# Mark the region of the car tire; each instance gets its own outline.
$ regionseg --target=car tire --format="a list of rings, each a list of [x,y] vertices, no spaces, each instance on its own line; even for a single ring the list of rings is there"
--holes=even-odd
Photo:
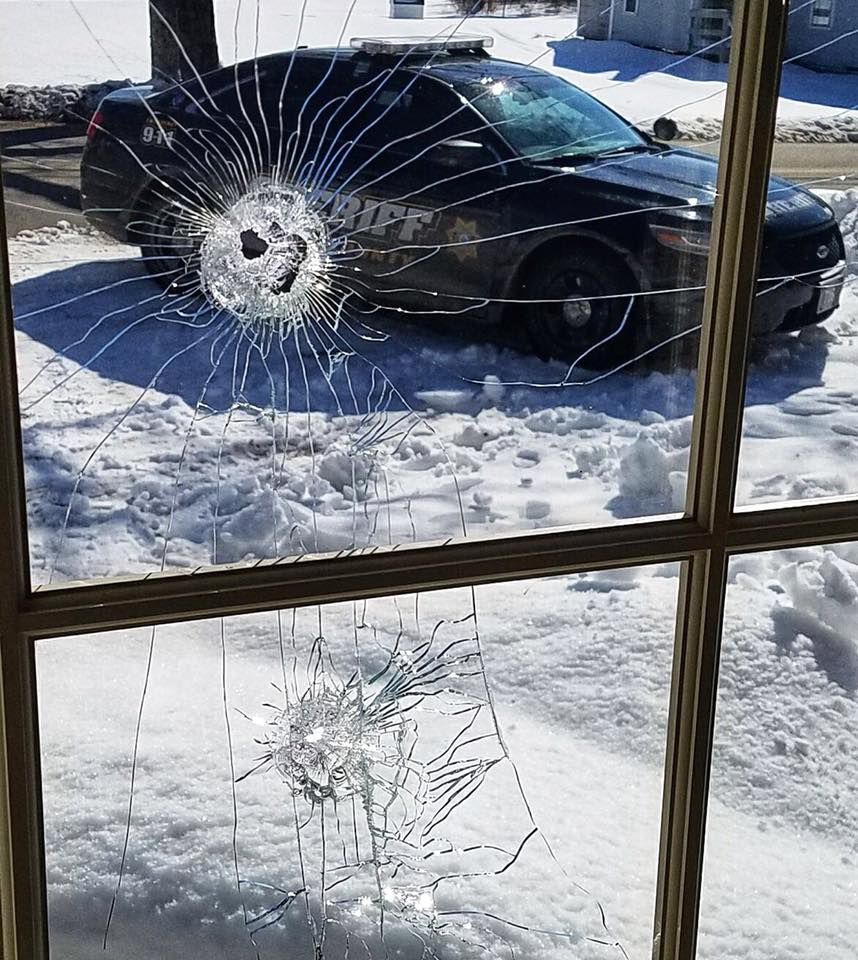
[[[640,312],[634,303],[629,311],[629,294],[637,288],[631,273],[619,259],[608,253],[578,247],[571,243],[554,249],[545,259],[538,259],[528,271],[522,289],[524,299],[532,301],[526,304],[528,333],[535,352],[543,359],[554,359],[590,369],[604,369],[633,358]]]
[[[164,289],[171,292],[180,293],[197,284],[196,256],[199,243],[189,239],[182,229],[181,210],[177,202],[171,199],[164,189],[147,193],[137,208],[128,228],[129,240],[139,246],[145,267],[155,281]]]

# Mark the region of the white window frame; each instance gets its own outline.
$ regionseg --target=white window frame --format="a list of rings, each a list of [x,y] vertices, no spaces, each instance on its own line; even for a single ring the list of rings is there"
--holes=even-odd
[[[752,310],[774,130],[787,11],[784,0],[737,0],[716,209],[704,310],[686,513],[682,519],[653,519],[592,530],[561,529],[486,540],[357,552],[349,557],[304,558],[243,568],[31,589],[7,250],[0,202],[0,500],[0,568],[5,572],[0,601],[0,937],[5,960],[47,960],[46,892],[34,654],[39,639],[385,595],[604,568],[681,561],[680,594],[668,726],[653,955],[656,960],[691,960],[695,957],[721,633],[729,558],[738,554],[858,539],[858,503],[855,499],[753,510],[734,507]]]
[[[624,14],[633,15],[638,15],[639,0],[623,0],[623,10]]]

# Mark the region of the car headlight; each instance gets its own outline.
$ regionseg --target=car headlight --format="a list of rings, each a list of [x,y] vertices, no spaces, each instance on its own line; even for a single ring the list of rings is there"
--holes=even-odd
[[[650,231],[659,243],[671,249],[684,253],[695,255],[707,255],[710,248],[710,233],[708,224],[699,223],[695,224],[669,224],[651,223]]]

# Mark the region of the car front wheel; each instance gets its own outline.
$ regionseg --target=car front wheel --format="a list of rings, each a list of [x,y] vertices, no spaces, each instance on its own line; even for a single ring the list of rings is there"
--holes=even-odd
[[[636,287],[629,271],[615,258],[586,250],[576,250],[574,243],[553,251],[546,259],[536,262],[529,272],[523,286],[528,330],[534,349],[543,359],[557,359],[584,368],[603,369],[633,358],[637,311],[630,295]]]

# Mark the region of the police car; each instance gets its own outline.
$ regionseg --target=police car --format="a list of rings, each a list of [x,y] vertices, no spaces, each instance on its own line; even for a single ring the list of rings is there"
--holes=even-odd
[[[461,323],[475,319],[492,328],[492,337],[566,360],[596,346],[602,359],[643,343],[657,343],[699,323],[716,184],[716,160],[654,139],[577,87],[548,72],[489,56],[487,38],[444,40],[363,38],[346,48],[299,49],[231,66],[160,91],[138,86],[109,94],[92,118],[82,162],[82,208],[93,224],[123,241],[139,244],[154,275],[171,278],[182,256],[186,265],[200,239],[179,228],[181,208],[228,202],[251,177],[285,173],[304,184],[321,206],[337,212],[360,253],[355,269],[376,302]],[[771,177],[755,316],[757,332],[788,331],[823,320],[837,308],[845,273],[843,241],[830,207],[802,187]]]

